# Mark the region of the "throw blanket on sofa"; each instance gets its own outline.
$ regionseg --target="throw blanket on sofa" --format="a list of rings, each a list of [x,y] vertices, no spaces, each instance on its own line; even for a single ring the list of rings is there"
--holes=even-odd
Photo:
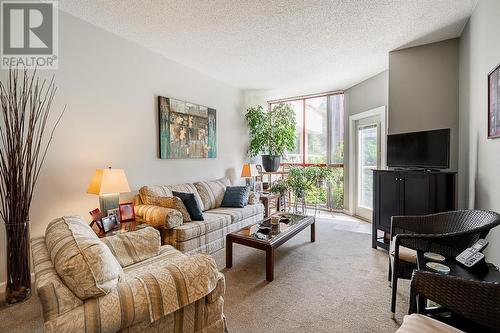
[[[57,274],[52,264],[43,237],[32,240],[37,289],[44,309],[45,329],[49,332],[114,332],[140,323],[157,321],[181,308],[206,296],[216,289],[224,277],[219,273],[215,262],[210,256],[201,254],[188,256],[182,254],[170,246],[165,246],[159,255],[145,260],[140,263],[130,266],[125,271],[125,280],[118,283],[116,288],[106,295],[81,301],[66,287]]]

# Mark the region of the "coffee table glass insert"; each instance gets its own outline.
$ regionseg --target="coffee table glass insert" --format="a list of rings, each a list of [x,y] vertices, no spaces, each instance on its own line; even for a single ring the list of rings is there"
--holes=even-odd
[[[265,241],[272,241],[280,237],[289,232],[295,228],[300,228],[306,217],[301,215],[286,214],[280,221],[279,225],[271,225],[270,219],[266,219],[260,223],[248,226],[239,230],[233,233],[242,236],[252,238]]]

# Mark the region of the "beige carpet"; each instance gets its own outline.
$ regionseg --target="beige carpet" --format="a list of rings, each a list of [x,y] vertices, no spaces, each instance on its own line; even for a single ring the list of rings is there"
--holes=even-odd
[[[370,234],[346,231],[348,223],[334,223],[321,220],[317,223],[316,243],[309,243],[309,230],[304,231],[278,249],[276,256],[275,279],[272,283],[265,282],[265,256],[263,252],[234,244],[234,255],[233,268],[222,270],[226,276],[227,286],[225,301],[225,311],[230,333],[293,332],[395,332],[408,306],[408,280],[399,283],[397,322],[390,319],[390,290],[387,280],[387,252],[371,249]],[[25,303],[0,309],[0,332],[42,332],[42,322],[38,300],[35,295]],[[223,267],[224,263],[224,253],[219,251],[216,255],[217,262]],[[354,225],[352,230],[367,230]]]

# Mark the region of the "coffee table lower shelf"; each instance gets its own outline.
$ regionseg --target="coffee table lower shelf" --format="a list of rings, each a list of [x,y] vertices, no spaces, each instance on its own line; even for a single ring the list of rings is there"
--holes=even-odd
[[[233,264],[233,242],[238,244],[265,251],[266,253],[266,279],[269,283],[274,280],[275,249],[276,249],[290,239],[308,227],[311,226],[310,235],[310,241],[315,243],[315,219],[311,216],[304,216],[303,220],[289,229],[279,234],[274,238],[270,240],[263,240],[251,237],[251,236],[241,234],[241,230],[257,226],[255,225],[244,228],[238,231],[231,233],[226,236],[226,267],[231,268]]]

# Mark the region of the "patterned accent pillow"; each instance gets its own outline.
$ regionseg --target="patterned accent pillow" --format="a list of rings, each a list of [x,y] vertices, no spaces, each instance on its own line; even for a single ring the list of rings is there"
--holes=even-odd
[[[101,242],[95,233],[80,216],[66,216],[50,222],[46,229],[45,238],[48,251],[57,272],[68,288],[78,297],[83,300],[88,298],[106,295],[113,290],[124,277],[122,268],[107,246]]]
[[[180,198],[186,207],[192,221],[203,221],[204,219],[201,208],[200,207],[193,193],[185,193],[173,191],[174,196],[176,196]]]
[[[166,197],[150,196],[143,196],[142,198],[143,204],[147,205],[151,205],[169,208],[177,210],[182,214],[184,222],[190,222],[192,221],[186,207],[182,201],[179,197],[171,196]]]
[[[184,184],[169,185],[143,186],[139,191],[142,200],[143,196],[148,196],[169,197],[174,196],[173,191],[185,193],[191,193],[195,195],[195,198],[198,203],[200,207],[203,207],[203,203],[198,192],[196,188],[193,184],[189,183],[182,183]]]
[[[217,208],[221,206],[225,191],[226,187],[230,185],[229,179],[226,177],[211,181],[202,181],[194,183],[203,204],[202,210],[204,211]]]
[[[242,208],[246,206],[248,202],[249,192],[247,187],[243,186],[227,186],[221,206],[222,207],[233,207]]]

